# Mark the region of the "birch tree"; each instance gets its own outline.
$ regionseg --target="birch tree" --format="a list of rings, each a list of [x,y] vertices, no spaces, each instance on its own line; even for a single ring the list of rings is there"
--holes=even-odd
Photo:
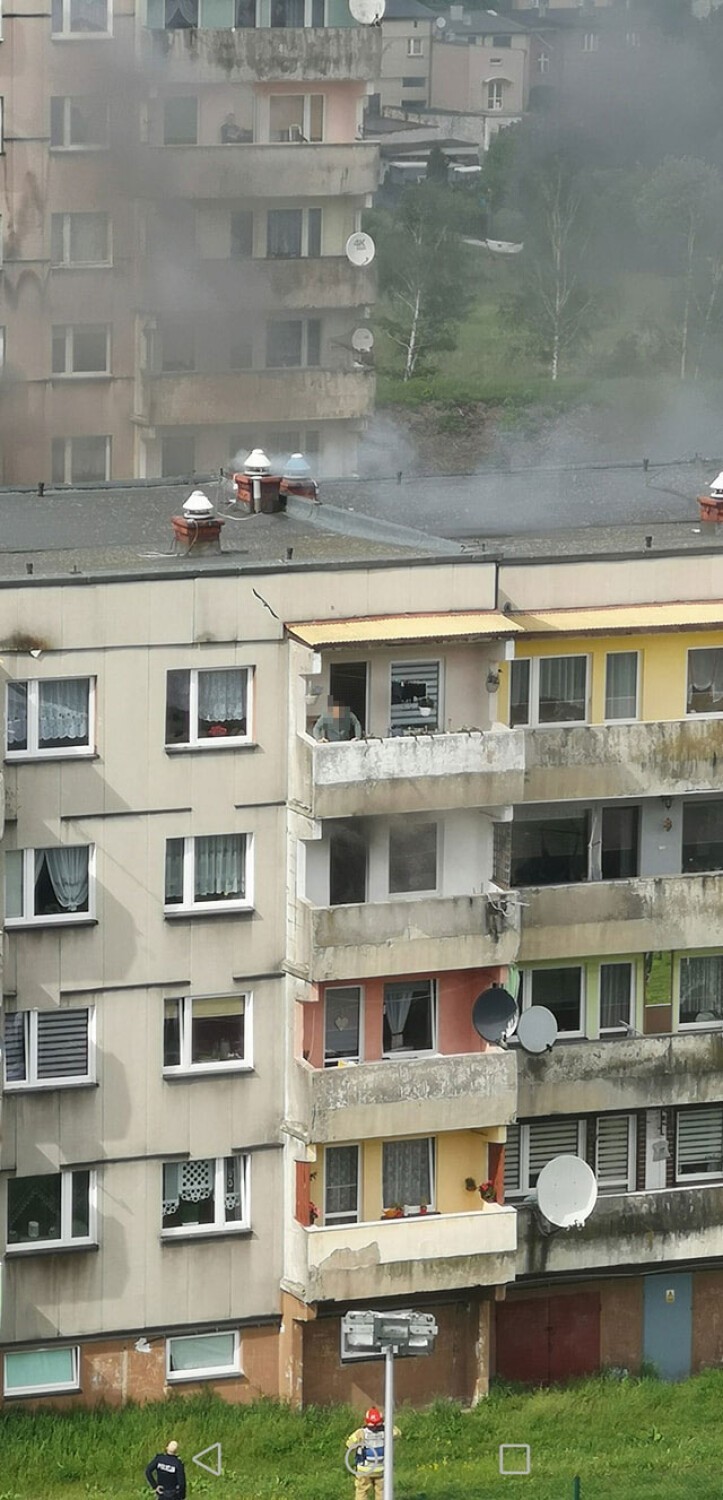
[[[474,269],[471,250],[464,242],[460,230],[465,207],[459,194],[431,180],[405,189],[395,215],[376,216],[371,228],[378,245],[379,282],[385,309],[378,321],[399,353],[404,381],[433,368],[435,355],[456,346],[460,324],[470,304],[473,289]]]
[[[679,321],[679,374],[682,381],[688,377],[693,335],[699,333],[697,372],[717,300],[721,281],[720,268],[723,255],[723,182],[717,170],[707,162],[693,158],[673,158],[667,157],[653,172],[641,195],[638,213],[641,227],[657,235],[667,248],[681,281]]]

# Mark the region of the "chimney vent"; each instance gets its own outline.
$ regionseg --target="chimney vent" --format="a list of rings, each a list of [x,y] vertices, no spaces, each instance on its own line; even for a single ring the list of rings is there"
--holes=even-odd
[[[721,472],[709,486],[711,496],[698,496],[699,515],[702,521],[719,522],[723,520],[723,472]]]
[[[285,501],[280,498],[281,476],[271,474],[271,462],[263,450],[255,447],[245,460],[243,473],[234,473],[232,477],[236,492],[236,499],[254,513],[275,513],[284,508]]]
[[[297,453],[291,455],[285,467],[280,486],[280,496],[284,498],[290,495],[304,498],[314,501],[318,499],[318,486],[311,476],[311,467],[303,454]]]
[[[173,516],[172,522],[176,552],[188,553],[199,550],[220,552],[220,534],[225,521],[216,515],[213,505],[203,491],[195,490],[183,504],[181,516]]]

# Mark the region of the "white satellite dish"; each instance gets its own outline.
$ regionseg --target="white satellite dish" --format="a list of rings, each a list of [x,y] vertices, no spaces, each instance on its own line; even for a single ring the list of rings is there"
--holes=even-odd
[[[377,24],[383,17],[386,6],[386,0],[349,0],[349,9],[353,18],[362,25],[370,25]]]
[[[540,1054],[552,1049],[558,1034],[558,1028],[555,1016],[549,1009],[543,1006],[532,1006],[521,1014],[517,1027],[517,1036],[524,1050],[533,1054]]]
[[[366,327],[358,327],[353,332],[351,338],[352,347],[359,352],[370,352],[374,345],[374,336],[372,330]]]
[[[548,1162],[539,1174],[537,1185],[537,1201],[540,1212],[549,1223],[560,1228],[581,1227],[589,1217],[596,1203],[598,1192],[597,1183],[593,1171],[582,1158],[572,1155],[561,1155]]]
[[[345,249],[348,260],[357,267],[364,267],[370,264],[374,259],[376,247],[372,237],[364,232],[358,232],[351,235],[346,243]]]
[[[435,26],[439,31],[443,31],[447,25],[447,21],[445,17],[440,15],[435,20]]]

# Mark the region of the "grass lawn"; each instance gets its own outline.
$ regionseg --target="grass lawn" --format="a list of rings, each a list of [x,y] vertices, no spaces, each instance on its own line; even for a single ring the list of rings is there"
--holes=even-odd
[[[720,1414],[723,1407],[723,1373],[713,1370],[675,1387],[652,1380],[589,1380],[564,1389],[525,1392],[498,1392],[472,1412],[444,1402],[425,1412],[399,1410],[398,1422],[404,1436],[397,1449],[396,1493],[400,1500],[470,1500],[495,1496],[512,1500],[570,1500],[574,1475],[581,1476],[581,1500],[721,1500]],[[150,1407],[63,1415],[6,1408],[0,1419],[2,1438],[0,1500],[45,1500],[49,1496],[80,1500],[95,1496],[143,1496],[145,1462],[174,1435],[188,1466],[189,1494],[225,1500],[268,1500],[277,1495],[299,1500],[353,1500],[353,1486],[342,1465],[344,1438],[362,1415],[338,1408],[310,1409],[300,1415],[266,1402],[249,1408],[231,1407],[216,1399],[192,1398]],[[529,1443],[532,1465],[530,1477],[500,1477],[498,1449],[501,1444]],[[193,1454],[216,1441],[223,1445],[223,1475],[217,1479],[190,1463]]]

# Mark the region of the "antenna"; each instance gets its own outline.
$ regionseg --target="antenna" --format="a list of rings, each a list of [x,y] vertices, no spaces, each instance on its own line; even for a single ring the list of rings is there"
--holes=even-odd
[[[493,985],[477,997],[472,1010],[472,1023],[478,1034],[490,1044],[503,1045],[515,1031],[519,1015],[517,1003],[511,994],[499,985]]]
[[[594,1173],[587,1163],[580,1157],[572,1155],[562,1155],[554,1158],[543,1167],[537,1182],[537,1204],[540,1213],[549,1225],[558,1228],[582,1227],[591,1214],[597,1200],[598,1188]]]
[[[380,22],[385,12],[386,6],[386,0],[349,0],[349,9],[353,18],[362,25],[374,25]]]
[[[348,239],[345,247],[347,257],[351,264],[358,267],[364,267],[370,264],[374,259],[376,247],[372,237],[364,232],[353,233]]]
[[[359,352],[370,352],[374,345],[374,335],[371,329],[364,327],[359,327],[352,332],[351,341],[352,347]]]
[[[524,1050],[532,1054],[541,1054],[552,1049],[558,1034],[558,1028],[555,1016],[549,1009],[543,1006],[532,1006],[521,1014],[517,1028],[517,1036]]]

